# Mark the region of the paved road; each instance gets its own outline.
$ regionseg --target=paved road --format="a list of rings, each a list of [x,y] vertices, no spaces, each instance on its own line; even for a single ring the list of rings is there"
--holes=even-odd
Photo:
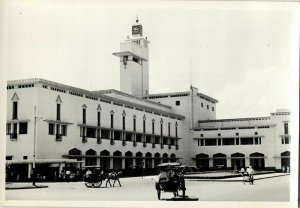
[[[9,200],[84,200],[127,201],[157,201],[157,197],[156,193],[154,180],[150,178],[121,178],[122,187],[96,188],[86,188],[83,182],[63,183],[45,183],[50,187],[41,189],[6,190],[6,199]],[[245,185],[239,181],[234,182],[206,181],[186,181],[187,195],[191,196],[198,197],[200,201],[284,201],[289,201],[289,193],[290,175],[259,180],[255,181],[255,185]],[[163,193],[161,197],[166,199],[172,197],[172,193]]]

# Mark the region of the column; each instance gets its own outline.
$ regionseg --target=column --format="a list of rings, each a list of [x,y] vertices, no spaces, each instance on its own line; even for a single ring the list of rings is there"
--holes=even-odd
[[[228,168],[232,167],[231,160],[231,158],[227,158],[226,161],[227,159],[227,168]]]
[[[125,169],[125,158],[122,158],[122,169]]]
[[[113,169],[113,158],[110,157],[109,159],[110,165],[110,169]]]
[[[30,162],[28,165],[28,179],[32,178],[31,177],[32,169],[32,165]]]
[[[211,157],[209,160],[209,167],[213,167],[213,159]]]
[[[151,163],[152,168],[154,168],[155,167],[154,162],[154,158],[152,158]]]
[[[245,157],[245,166],[248,167],[250,166],[250,157],[246,157],[246,154]]]
[[[136,158],[133,158],[133,166],[136,166]]]

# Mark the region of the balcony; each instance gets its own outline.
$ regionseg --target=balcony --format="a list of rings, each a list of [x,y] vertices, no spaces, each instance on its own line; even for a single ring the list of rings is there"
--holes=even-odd
[[[87,141],[87,137],[86,136],[82,136],[82,143],[86,143]]]
[[[56,134],[56,141],[62,141],[62,134]]]
[[[101,144],[102,142],[102,141],[101,137],[97,137],[97,144]]]
[[[17,135],[19,134],[15,133],[11,133],[10,135],[10,139],[13,140],[17,140]]]

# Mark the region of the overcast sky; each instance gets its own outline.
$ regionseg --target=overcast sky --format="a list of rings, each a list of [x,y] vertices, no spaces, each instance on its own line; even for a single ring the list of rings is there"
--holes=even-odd
[[[111,54],[119,51],[120,44],[131,32],[131,27],[138,15],[145,34],[150,42],[149,53],[150,93],[159,93],[181,91],[188,91],[190,84],[198,88],[200,92],[219,100],[217,107],[217,118],[224,118],[265,116],[279,108],[290,108],[291,91],[290,87],[292,70],[293,45],[298,45],[295,29],[297,25],[295,3],[224,3],[216,2],[212,3],[196,2],[150,2],[141,4],[137,2],[115,3],[109,5],[94,1],[28,1],[11,1],[7,13],[7,80],[30,78],[41,78],[89,90],[114,89],[119,90],[119,59]]]

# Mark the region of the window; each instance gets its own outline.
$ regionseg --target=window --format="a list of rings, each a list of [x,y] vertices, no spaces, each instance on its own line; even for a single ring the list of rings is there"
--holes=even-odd
[[[143,133],[146,133],[146,122],[147,121],[143,120]]]
[[[12,157],[14,156],[6,156],[6,160],[12,160]]]
[[[224,138],[222,142],[223,145],[234,145],[234,138]]]
[[[258,135],[258,132],[255,132],[255,135]]]
[[[61,132],[62,136],[67,136],[67,126],[65,125],[61,125]]]
[[[288,123],[284,123],[284,134],[288,134]]]
[[[87,128],[86,132],[86,136],[90,138],[96,138],[95,129],[93,128]]]
[[[234,139],[236,140],[236,145],[239,145],[239,138]],[[238,134],[238,133],[237,132],[237,134]]]
[[[221,133],[218,133],[218,136],[221,136]]]
[[[113,128],[114,124],[113,119],[114,121],[114,116],[115,115],[111,114],[111,128]]]
[[[57,104],[57,120],[60,120],[60,111],[61,109],[60,106],[61,108],[60,104]]]
[[[54,131],[55,125],[51,123],[49,123],[49,135],[54,135]]]
[[[125,130],[125,116],[123,116],[122,121],[122,129]]]
[[[212,111],[214,111],[214,107],[212,107]]]
[[[176,101],[175,104],[176,102],[176,106],[180,106],[180,101]]]
[[[222,139],[218,139],[218,144],[219,146],[222,145],[221,140]]]
[[[163,135],[163,124],[161,122],[161,135]]]
[[[253,145],[253,138],[252,137],[249,137],[245,138],[241,138],[241,145]]]
[[[203,137],[203,134],[199,135],[202,137]]]
[[[28,127],[27,122],[23,122],[25,123],[19,123],[19,134],[27,134],[27,131]]]
[[[239,136],[239,133],[236,133],[236,136]]]
[[[205,146],[216,146],[216,139],[206,139],[205,142]]]
[[[155,134],[155,130],[154,121],[152,121],[152,134]]]
[[[83,115],[83,124],[86,124],[86,109],[85,108],[81,109],[84,111],[82,111]]]
[[[203,146],[204,146],[204,139],[201,139],[201,141],[200,145]]]
[[[97,126],[100,126],[100,112],[97,112]]]
[[[178,133],[177,125],[175,128],[175,135],[176,139],[178,136],[177,132]]]
[[[60,133],[60,125],[58,124],[56,124],[56,135],[59,135]]]
[[[203,108],[203,103],[201,103],[201,107]]]
[[[136,131],[136,118],[133,118],[133,131]]]
[[[28,156],[23,156],[23,159],[26,160],[28,159]]]
[[[17,118],[18,110],[18,102],[13,102],[13,118],[11,119],[19,119]]]
[[[288,136],[284,136],[283,138],[282,136],[282,144],[289,144],[290,142],[290,138]]]
[[[168,126],[168,136],[170,136],[170,123]]]
[[[6,125],[6,135],[10,135],[11,133],[11,125],[12,124],[8,123]]]
[[[207,105],[207,109],[209,109],[209,105]]]
[[[13,123],[13,133],[15,133],[16,135],[17,131],[17,123]]]

